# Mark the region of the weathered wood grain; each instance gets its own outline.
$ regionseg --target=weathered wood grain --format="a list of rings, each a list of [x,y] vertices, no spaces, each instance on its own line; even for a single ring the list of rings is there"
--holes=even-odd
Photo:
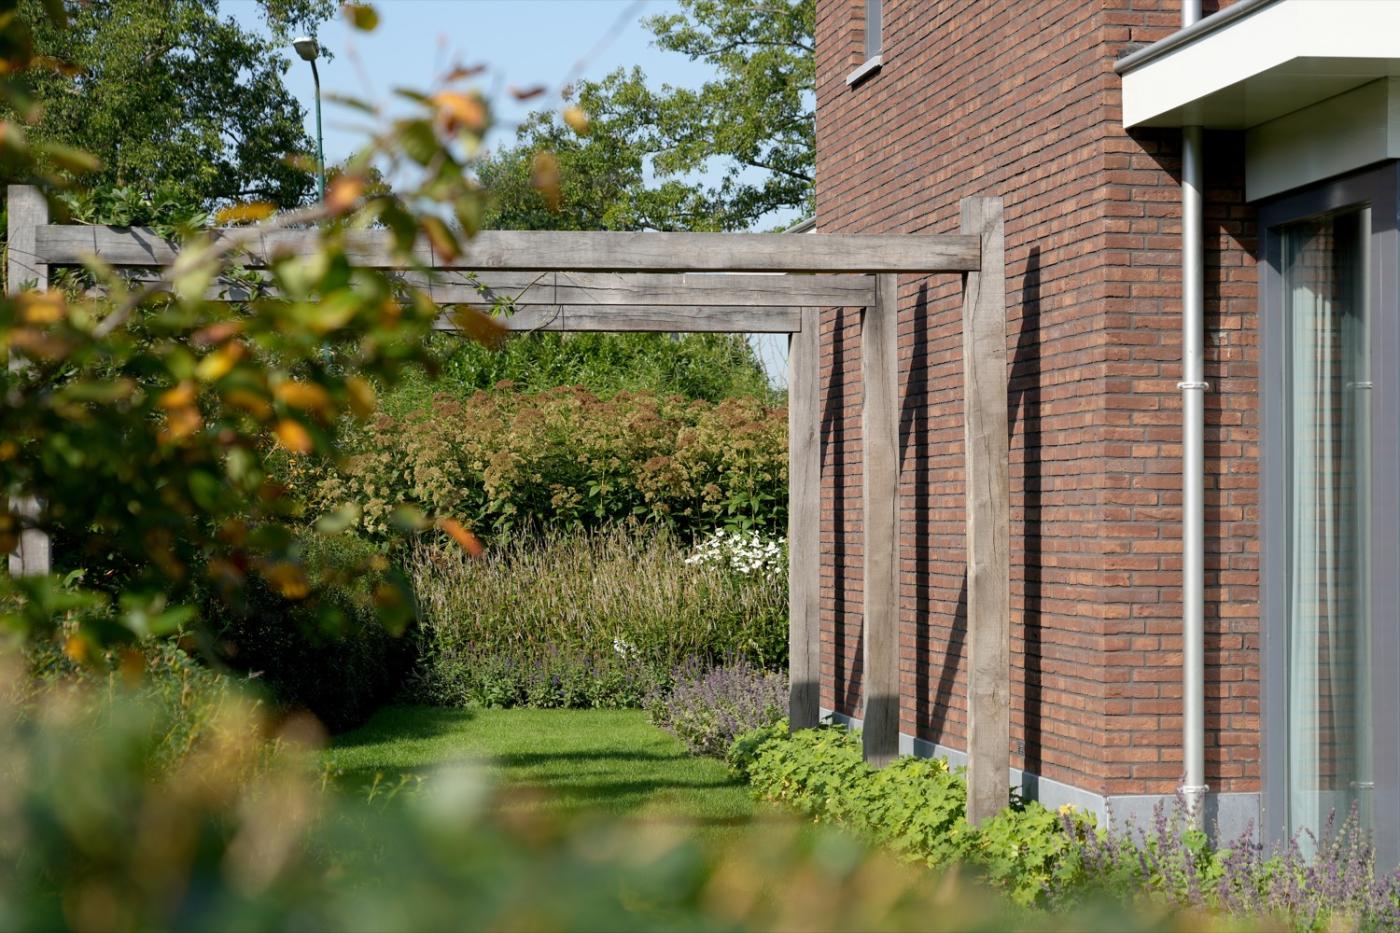
[[[11,185],[7,187],[7,205],[8,219],[6,285],[7,294],[15,295],[29,287],[44,291],[48,286],[48,266],[39,260],[35,243],[36,231],[49,221],[48,205],[40,191],[30,186]],[[35,528],[25,528],[21,530],[19,546],[9,557],[9,572],[15,576],[43,575],[49,573],[51,566],[51,543],[47,534]],[[37,519],[41,511],[41,502],[31,497],[10,499],[10,508],[23,523]],[[10,357],[8,364],[12,368],[22,364]]]
[[[578,273],[490,271],[476,274],[448,270],[430,278],[420,273],[404,273],[404,283],[427,290],[438,303],[486,305],[509,301],[517,307],[572,305],[643,308],[676,306],[777,307],[796,309],[804,307],[863,307],[874,303],[874,277],[867,275],[802,275],[722,273],[665,274],[647,273]],[[251,296],[244,283],[216,282],[205,293],[210,300],[244,301]],[[128,280],[139,285],[156,281],[154,274],[132,275]]]
[[[816,727],[820,717],[820,511],[821,507],[820,398],[820,360],[819,307],[802,310],[802,329],[790,337],[788,363],[789,474],[789,646],[790,684],[789,723],[792,730]]]
[[[898,756],[900,707],[899,662],[899,523],[898,490],[899,475],[897,345],[899,299],[897,275],[887,274],[877,277],[877,305],[866,309],[862,324],[861,347],[863,391],[863,509],[864,601],[862,681],[863,689],[863,750],[866,761],[879,768]]]
[[[711,332],[736,333],[795,333],[803,326],[801,309],[782,307],[653,307],[565,305],[567,306],[522,308],[503,319],[509,329],[518,332],[660,332],[664,333]],[[435,330],[454,332],[457,328],[449,314],[445,314],[435,323]]]
[[[463,255],[450,262],[440,260],[425,244],[415,247],[412,258],[416,263],[441,269],[672,272],[809,272],[821,273],[960,272],[978,268],[981,248],[976,238],[962,235],[866,235],[806,234],[798,236],[740,233],[674,233],[491,231],[479,234],[468,243]],[[58,225],[40,228],[36,241],[39,257],[51,264],[75,264],[92,255],[113,266],[158,266],[172,263],[177,250],[148,229]],[[358,265],[391,268],[403,265],[403,257],[395,255],[388,231],[370,230],[346,234],[347,254]],[[309,231],[285,230],[268,233],[247,247],[249,265],[264,265],[275,256],[305,254],[317,248],[317,241]]]
[[[991,817],[1008,805],[1010,780],[1009,741],[1010,668],[1009,659],[1010,576],[1009,567],[1008,390],[1003,214],[1000,198],[968,198],[961,203],[961,231],[981,237],[982,271],[966,276],[963,319],[966,483],[967,615],[969,672],[968,779],[968,820],[975,825]]]

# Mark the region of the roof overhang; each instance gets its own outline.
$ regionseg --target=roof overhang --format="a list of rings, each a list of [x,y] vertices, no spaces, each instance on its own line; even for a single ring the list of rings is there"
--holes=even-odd
[[[1243,0],[1115,63],[1123,82],[1123,121],[1125,127],[1201,125],[1208,128],[1241,129],[1252,127],[1385,77],[1400,76],[1400,0]]]

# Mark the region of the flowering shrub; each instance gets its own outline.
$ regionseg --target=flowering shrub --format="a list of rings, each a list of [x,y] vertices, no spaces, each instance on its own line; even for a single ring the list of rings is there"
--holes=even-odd
[[[1103,830],[1090,815],[1066,805],[1056,813],[1034,802],[1017,802],[977,828],[965,821],[966,786],[960,769],[952,770],[943,760],[902,757],[880,771],[862,761],[859,740],[839,726],[788,734],[782,722],[740,736],[729,750],[729,762],[766,799],[784,802],[810,817],[841,823],[909,858],[935,867],[962,863],[976,868],[1022,905],[1066,907],[1113,899],[1138,909],[1183,909],[1225,912],[1253,923],[1268,919],[1299,930],[1400,929],[1400,871],[1377,877],[1373,850],[1354,815],[1335,833],[1331,824],[1319,840],[1306,835],[1271,853],[1254,841],[1252,827],[1228,848],[1213,848],[1204,832],[1190,825],[1182,806],[1158,808],[1151,827]]]
[[[786,573],[786,538],[767,536],[758,531],[730,531],[720,528],[701,541],[686,560],[687,565],[720,566],[740,575],[756,575],[772,577]]]
[[[290,481],[305,494],[316,514],[339,514],[348,502],[356,510],[359,529],[376,537],[389,535],[396,509],[406,502],[434,515],[449,515],[478,530],[501,534],[546,528],[594,528],[621,521],[657,524],[687,536],[719,526],[781,530],[786,524],[787,446],[786,411],[756,398],[733,398],[717,403],[623,392],[605,401],[579,387],[526,394],[504,383],[491,392],[479,392],[463,402],[439,395],[427,408],[404,418],[379,417],[363,427],[349,446],[355,452],[337,465],[317,466],[303,460],[289,466]]]
[[[652,722],[679,737],[693,753],[723,757],[738,735],[780,721],[785,714],[788,697],[788,679],[783,673],[765,670],[739,657],[729,664],[709,668],[692,658],[672,673],[670,690],[654,690],[646,701]]]
[[[443,705],[637,707],[650,692],[669,684],[671,671],[689,657],[712,663],[724,657],[743,658],[758,666],[780,667],[787,661],[786,577],[738,576],[720,567],[685,563],[686,550],[674,536],[615,527],[597,531],[554,531],[499,546],[480,559],[469,559],[456,549],[419,548],[408,561],[421,611],[418,666],[413,678],[415,693],[424,701]]]

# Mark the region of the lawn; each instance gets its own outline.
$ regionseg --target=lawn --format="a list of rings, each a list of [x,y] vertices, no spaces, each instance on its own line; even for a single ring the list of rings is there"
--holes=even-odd
[[[337,738],[326,754],[327,765],[342,787],[390,789],[420,779],[430,782],[435,767],[467,761],[481,762],[509,791],[501,806],[542,807],[567,817],[599,813],[624,815],[691,826],[710,837],[724,837],[756,821],[790,821],[795,818],[779,809],[754,801],[721,761],[691,756],[679,741],[650,724],[644,712],[633,710],[458,710],[408,706],[382,709],[366,726]]]

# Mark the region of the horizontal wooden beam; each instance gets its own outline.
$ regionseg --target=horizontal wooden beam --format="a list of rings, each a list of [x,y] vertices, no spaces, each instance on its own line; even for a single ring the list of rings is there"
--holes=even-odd
[[[562,305],[563,306],[523,308],[502,320],[511,330],[518,332],[546,331],[557,332],[651,332],[674,333],[699,332],[753,333],[795,333],[802,329],[802,309],[782,307],[683,306],[647,308],[623,306],[602,307],[598,306]],[[454,331],[458,329],[450,314],[444,314],[436,323],[435,330]]]
[[[469,241],[464,255],[450,262],[441,261],[424,243],[415,248],[412,259],[418,264],[443,269],[668,272],[736,272],[919,273],[975,271],[980,265],[980,240],[968,235],[885,235],[702,233],[557,232],[551,231],[488,231]],[[160,266],[172,263],[178,250],[148,229],[95,226],[41,226],[35,231],[38,262],[73,265],[93,256],[113,266]],[[314,231],[285,230],[268,233],[248,244],[248,264],[265,265],[272,256],[306,254],[317,247]],[[346,234],[347,252],[353,262],[363,266],[391,268],[403,265],[392,249],[388,231],[370,230]]]
[[[476,275],[474,284],[464,272],[448,271],[430,285],[432,297],[442,302],[484,302],[509,299],[518,307],[537,305],[657,306],[814,307],[864,307],[874,302],[874,277],[866,275],[774,275],[731,273],[701,273],[683,274],[484,271]],[[412,274],[406,277],[412,284],[428,288],[423,276]]]
[[[427,289],[440,304],[470,303],[484,305],[510,300],[518,307],[572,305],[608,307],[707,306],[761,307],[866,307],[874,303],[874,276],[862,275],[781,275],[729,273],[662,274],[640,273],[580,273],[489,271],[478,274],[450,271],[433,274],[431,285],[422,273],[405,273],[404,280],[417,287]],[[239,284],[215,283],[206,294],[212,300],[244,301],[251,297],[247,288]],[[155,277],[138,274],[132,281],[149,282]]]

